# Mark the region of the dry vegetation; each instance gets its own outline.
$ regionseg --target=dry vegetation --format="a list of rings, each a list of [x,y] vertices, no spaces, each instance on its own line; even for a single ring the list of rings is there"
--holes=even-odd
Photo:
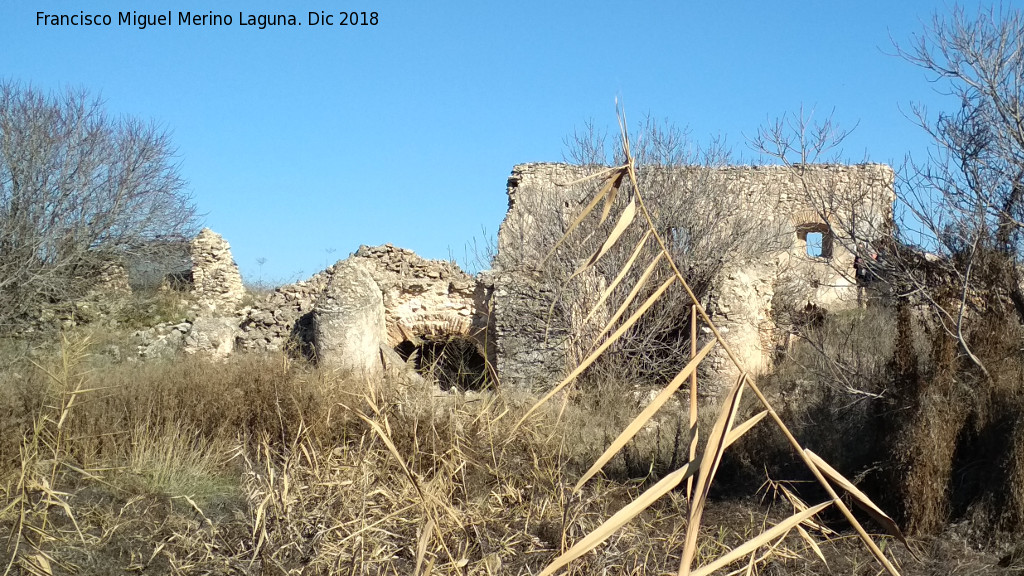
[[[337,378],[280,357],[239,357],[225,364],[195,360],[117,364],[98,354],[87,338],[71,337],[58,352],[7,360],[0,385],[0,526],[9,538],[3,552],[5,570],[13,574],[534,574],[642,491],[654,478],[630,477],[621,466],[576,494],[571,489],[603,443],[593,441],[614,432],[616,422],[571,403],[559,424],[556,407],[512,433],[512,425],[525,411],[524,399],[489,393],[473,395],[439,393],[435,387],[392,382],[376,385]],[[684,494],[672,492],[610,538],[598,551],[570,565],[569,574],[660,574],[676,569],[687,522]],[[731,500],[710,505],[697,560],[710,561],[788,514],[788,500],[770,509]],[[824,568],[798,536],[757,552],[758,573],[818,573]],[[818,540],[834,571],[869,574],[877,570],[844,535],[818,535]],[[658,433],[651,430],[637,439],[633,452],[640,458],[654,456]],[[622,407],[624,399],[607,390],[606,405]],[[953,547],[940,558],[961,560],[964,550]]]
[[[17,347],[5,351],[0,387],[0,520],[5,572],[18,574],[535,574],[660,478],[669,467],[682,420],[644,429],[603,475],[575,493],[572,485],[627,421],[637,403],[632,390],[606,382],[597,394],[569,394],[564,412],[557,402],[513,433],[513,424],[526,412],[527,399],[501,393],[441,393],[433,385],[391,381],[375,385],[326,374],[281,356],[240,356],[223,364],[194,359],[119,363],[102,354],[101,338],[71,334],[61,348],[26,355]],[[568,565],[569,574],[661,574],[677,570],[688,519],[685,495],[680,489],[652,505],[593,552]],[[726,487],[707,506],[696,561],[710,562],[791,513],[782,485],[743,496]],[[882,543],[906,574],[938,574],[957,564],[975,574],[1018,573],[995,566],[1000,556],[979,552],[956,526],[944,538],[915,541],[927,560],[919,565],[902,547]],[[732,566],[762,574],[818,574],[827,570],[805,540],[793,534]],[[876,574],[878,567],[840,524],[840,534],[810,530],[834,574]],[[737,444],[738,458],[749,460],[765,452],[748,437]]]
[[[613,499],[569,495],[574,461],[587,455],[576,453],[560,427],[537,424],[510,435],[515,416],[522,412],[514,399],[490,395],[471,396],[439,393],[435,387],[392,382],[375,385],[342,379],[278,357],[242,357],[223,364],[199,360],[114,364],[93,352],[87,340],[67,340],[59,355],[10,362],[2,382],[2,527],[13,536],[5,551],[14,573],[120,573],[138,571],[161,573],[307,573],[412,574],[419,561],[421,573],[518,573],[536,569],[557,550],[607,514],[607,508],[632,490],[627,486],[610,486],[601,492]],[[672,543],[627,534],[600,565],[643,565],[651,548]],[[651,523],[672,523],[678,512],[668,509]]]
[[[0,340],[0,522],[2,574],[388,574],[515,575],[666,574],[1024,574],[1024,364],[1019,273],[1021,188],[1016,175],[1005,202],[962,213],[993,214],[930,263],[905,245],[890,254],[909,256],[887,295],[869,309],[792,319],[793,340],[774,373],[757,380],[740,365],[697,296],[716,271],[679,272],[688,255],[648,210],[660,184],[640,178],[622,117],[617,165],[587,178],[598,192],[565,232],[594,231],[582,252],[559,244],[548,256],[572,279],[599,273],[610,279],[597,302],[618,311],[580,350],[580,363],[540,400],[508,391],[463,392],[464,374],[483,372],[440,359],[463,356],[452,342],[439,342],[419,364],[455,366],[442,382],[392,375],[384,381],[366,381],[320,370],[282,354],[238,355],[223,363],[188,356],[141,362],[106,353],[124,330],[182,314],[180,302],[142,299],[120,306],[106,322],[62,334],[59,346]],[[1020,98],[969,106],[979,95],[968,73],[964,119],[1014,118],[1013,139],[995,139],[978,159],[1020,166]],[[697,366],[713,347],[722,346],[740,375],[714,404],[684,409],[678,392],[688,386],[695,399]],[[655,349],[661,390],[636,385],[622,363],[600,361],[606,351],[642,360]],[[939,55],[966,53],[974,36],[944,36],[946,23],[936,21]],[[924,44],[908,60],[951,76]],[[999,38],[1019,40],[1020,16],[1015,12]],[[784,162],[790,143],[778,130],[761,143],[776,144]],[[965,191],[942,181],[931,186],[958,200]],[[961,132],[948,116],[939,122],[939,137]],[[697,351],[697,320],[712,336]],[[666,339],[636,337],[651,326]],[[970,31],[958,10],[953,29]],[[720,230],[727,245],[743,234]],[[692,319],[689,340],[678,324]],[[630,258],[605,258],[615,248]],[[694,202],[676,207],[693,214]]]

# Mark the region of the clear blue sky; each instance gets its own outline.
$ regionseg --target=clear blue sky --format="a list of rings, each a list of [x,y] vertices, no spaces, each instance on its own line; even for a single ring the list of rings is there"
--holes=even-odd
[[[843,147],[848,160],[899,163],[907,151],[923,152],[925,137],[903,113],[913,100],[946,105],[920,70],[893,56],[892,40],[907,41],[938,11],[948,12],[950,4],[918,1],[489,2],[204,1],[0,0],[0,76],[42,88],[83,87],[103,96],[110,111],[154,120],[172,131],[182,169],[207,225],[230,241],[236,261],[248,279],[283,280],[307,277],[365,244],[395,243],[430,258],[463,258],[467,242],[496,232],[506,209],[505,181],[515,163],[562,160],[564,137],[589,119],[614,127],[614,99],[620,96],[633,120],[647,113],[689,126],[697,140],[721,134],[747,162],[757,159],[745,142],[767,120],[805,105],[857,129]],[[378,12],[377,26],[309,26],[308,11],[335,13],[344,8]],[[37,25],[36,12],[110,14],[114,26],[46,27]],[[296,14],[301,27],[238,26],[239,12]],[[140,28],[115,25],[120,11],[172,14],[175,25]],[[232,26],[178,26],[177,12],[231,14]]]

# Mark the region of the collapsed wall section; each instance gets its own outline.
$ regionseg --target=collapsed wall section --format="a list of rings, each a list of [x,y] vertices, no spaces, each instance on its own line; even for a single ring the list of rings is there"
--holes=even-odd
[[[493,365],[494,352],[487,328],[489,290],[451,262],[421,258],[412,251],[388,244],[376,247],[362,246],[349,258],[339,262],[307,280],[278,288],[242,311],[240,345],[247,350],[279,349],[295,345],[311,357],[314,351],[308,345],[313,339],[313,315],[317,303],[337,274],[345,274],[352,263],[365,271],[380,290],[384,313],[384,329],[381,336],[381,344],[389,349],[394,349],[409,341],[415,348],[427,340],[436,341],[455,337],[471,341]]]

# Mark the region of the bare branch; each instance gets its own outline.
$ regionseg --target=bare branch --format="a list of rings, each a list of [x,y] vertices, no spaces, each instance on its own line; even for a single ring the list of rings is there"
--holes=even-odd
[[[11,328],[13,321],[48,303],[58,303],[79,297],[95,280],[97,272],[107,263],[125,258],[154,242],[181,239],[192,233],[197,214],[174,159],[175,151],[166,132],[154,125],[133,118],[113,119],[107,116],[100,101],[79,90],[48,95],[13,82],[1,82],[0,87],[0,330]]]

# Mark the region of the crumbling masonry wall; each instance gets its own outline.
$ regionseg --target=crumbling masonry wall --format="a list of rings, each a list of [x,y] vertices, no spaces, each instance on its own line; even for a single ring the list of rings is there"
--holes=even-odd
[[[293,353],[313,356],[314,316],[317,306],[329,300],[323,298],[336,274],[350,274],[354,266],[366,273],[378,289],[386,325],[377,338],[382,346],[393,348],[404,342],[420,343],[424,339],[446,339],[456,337],[472,342],[481,354],[494,361],[488,330],[487,305],[489,290],[450,262],[424,259],[409,250],[389,245],[375,247],[361,246],[354,254],[306,280],[278,288],[267,294],[246,294],[226,240],[209,230],[204,230],[190,243],[192,267],[173,276],[187,279],[178,288],[190,291],[195,301],[189,319],[175,323],[167,323],[136,332],[138,354],[144,357],[169,355],[181,350],[187,353],[204,352],[220,358],[236,350],[259,351],[287,349]]]
[[[856,165],[744,166],[717,168],[715,176],[723,183],[725,194],[739,195],[746,216],[762,219],[766,228],[777,227],[783,240],[779,249],[753,260],[741,254],[722,254],[727,263],[704,304],[747,370],[757,371],[769,368],[779,336],[776,332],[776,308],[818,307],[833,310],[857,305],[857,294],[853,266],[855,246],[870,244],[892,222],[893,170],[883,164]],[[533,271],[558,240],[557,230],[564,230],[594,193],[597,183],[571,184],[601,168],[549,163],[516,165],[508,182],[509,210],[499,231],[497,269],[491,274],[498,370],[506,384],[535,387],[558,380],[575,353],[554,327],[573,326],[587,294],[566,294],[556,282],[542,279]],[[719,347],[709,362],[726,377],[735,373]],[[808,236],[821,235],[822,254],[808,254]]]
[[[392,246],[362,247],[347,260],[365,269],[380,290],[386,322],[381,344],[388,349],[433,338],[460,337],[474,342],[496,371],[501,386],[538,389],[552,385],[587,350],[611,311],[598,310],[595,318],[583,321],[609,280],[606,272],[590,271],[573,281],[571,290],[564,280],[537,272],[537,266],[593,194],[598,180],[580,183],[580,179],[603,168],[549,163],[516,165],[507,184],[509,208],[498,234],[498,252],[493,268],[474,279],[449,262],[423,259],[409,250]],[[848,165],[733,167],[715,168],[716,192],[739,201],[744,217],[756,218],[764,229],[778,230],[782,240],[772,252],[756,255],[722,254],[723,267],[702,302],[746,369],[757,372],[770,366],[779,338],[779,322],[786,311],[815,307],[834,310],[858,304],[853,265],[855,247],[869,244],[892,222],[893,172],[887,165]],[[279,288],[267,295],[247,297],[225,240],[206,229],[191,243],[193,266],[189,272],[206,321],[170,326],[165,332],[190,346],[214,349],[219,356],[236,349],[269,350],[311,342],[314,306],[342,265],[338,263],[307,280]],[[736,373],[719,347],[708,363],[726,377]],[[585,254],[559,254],[564,267],[574,268]],[[808,253],[808,238],[820,234],[821,253]],[[685,185],[692,174],[684,168],[681,173]]]
[[[361,246],[350,258],[334,265],[306,280],[279,288],[240,311],[240,347],[249,350],[281,349],[291,342],[300,343],[310,341],[310,319],[316,302],[345,261],[358,262],[369,274],[381,290],[385,314],[385,334],[383,345],[393,348],[406,341],[457,336],[473,340],[483,352],[488,350],[486,299],[490,296],[485,288],[451,262],[421,258],[410,250],[388,244],[377,247]],[[487,353],[493,358],[493,350]]]
[[[205,227],[190,243],[190,254],[192,262],[191,277],[194,293],[200,304],[211,311],[232,312],[244,297],[246,292],[237,266],[232,257],[229,244],[222,236]]]

